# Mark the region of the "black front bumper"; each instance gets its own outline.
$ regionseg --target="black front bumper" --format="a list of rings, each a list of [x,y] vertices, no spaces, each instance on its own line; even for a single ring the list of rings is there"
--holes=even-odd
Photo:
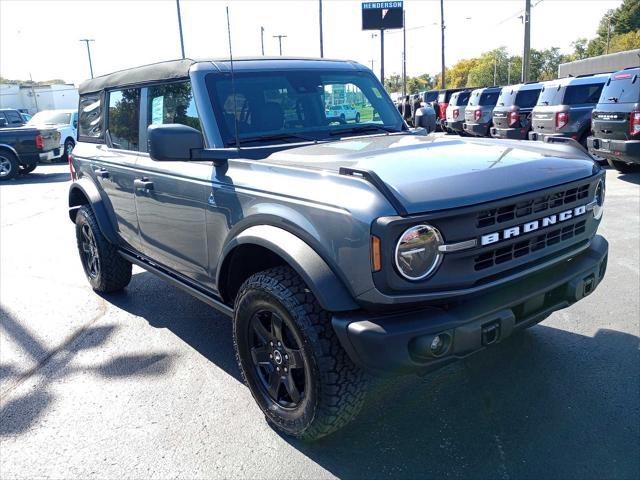
[[[527,128],[504,128],[492,127],[490,130],[492,137],[506,139],[527,140]]]
[[[477,123],[468,123],[464,122],[463,127],[464,131],[471,135],[483,137],[489,136],[489,124]]]
[[[338,313],[333,316],[332,323],[340,342],[355,363],[374,373],[398,374],[414,372],[419,373],[433,370],[483,349],[508,337],[514,332],[541,321],[554,311],[565,308],[587,296],[595,289],[603,277],[606,269],[608,250],[608,242],[603,237],[596,235],[586,249],[571,259],[483,294],[447,307],[430,306],[417,310],[375,315],[364,312],[345,314]],[[448,348],[438,356],[431,355],[428,348],[436,335],[441,335]]]
[[[587,146],[590,153],[609,159],[640,164],[640,140],[626,140],[600,139],[591,136],[587,138]]]

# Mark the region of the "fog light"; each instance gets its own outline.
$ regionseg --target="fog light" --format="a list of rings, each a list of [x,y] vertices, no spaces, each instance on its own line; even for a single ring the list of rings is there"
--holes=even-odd
[[[431,342],[430,347],[430,354],[435,357],[443,355],[447,350],[449,346],[449,335],[445,334],[440,334],[435,336]]]

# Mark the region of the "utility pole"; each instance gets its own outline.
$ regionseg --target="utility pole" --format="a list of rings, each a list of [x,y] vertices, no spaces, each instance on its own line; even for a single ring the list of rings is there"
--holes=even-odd
[[[509,60],[508,63],[507,81],[507,85],[509,85],[511,84],[510,80],[510,76],[511,60]]]
[[[442,88],[445,89],[446,87],[446,78],[445,57],[445,35],[444,12],[444,8],[443,1],[445,0],[440,0],[441,18],[441,80]]]
[[[278,38],[279,44],[279,53],[281,57],[282,55],[282,38],[286,38],[288,36],[286,35],[273,35],[273,38]]]
[[[611,19],[611,15],[608,15],[607,18],[608,23],[607,24],[607,33],[606,52],[604,53],[608,54],[609,53],[610,41],[610,33]]]
[[[371,69],[373,72],[374,66],[374,59],[371,59],[370,61],[371,65]]]
[[[324,57],[323,46],[323,15],[322,4],[322,0],[319,0],[319,22],[320,44],[320,57],[322,58]]]
[[[93,42],[96,40],[90,39],[81,39],[78,41],[85,42],[86,44],[87,51],[88,55],[88,58],[90,69],[91,78],[94,78],[94,74],[93,72],[91,55],[90,50],[89,42]]]
[[[406,94],[406,33],[405,12],[403,8],[403,52],[402,56],[403,64],[402,68],[403,76],[403,96],[407,95]]]
[[[522,60],[522,67],[521,82],[526,83],[529,79],[529,72],[530,50],[530,35],[531,13],[531,0],[525,0],[525,12],[523,17],[524,27],[524,48]]]
[[[37,101],[37,96],[34,87],[34,85],[31,73],[29,71],[29,76],[31,84],[31,89],[34,100],[35,108],[37,113],[39,110],[39,109]],[[92,77],[93,79],[93,74]]]
[[[497,54],[494,54],[494,69],[493,82],[493,86],[496,86],[497,67]]]
[[[180,40],[182,58],[184,59],[185,57],[185,51],[184,47],[183,34],[181,18],[180,4],[180,0],[176,0],[177,13],[179,30]]]
[[[384,29],[381,29],[380,32],[381,45],[381,49],[380,74],[380,80],[384,88]]]
[[[265,54],[264,49],[264,30],[265,30],[263,26],[260,27],[261,33],[261,46],[262,56],[266,55]]]

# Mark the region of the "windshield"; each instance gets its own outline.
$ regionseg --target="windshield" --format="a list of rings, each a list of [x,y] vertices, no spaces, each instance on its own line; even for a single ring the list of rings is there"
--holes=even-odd
[[[637,73],[623,73],[612,76],[610,81],[604,88],[601,95],[599,103],[635,103],[640,102],[640,79]]]
[[[49,112],[44,111],[35,114],[28,123],[31,125],[54,124],[52,125],[66,124],[70,124],[71,117],[72,113],[64,112],[49,111]]]
[[[238,129],[238,137],[242,143],[254,141],[284,140],[288,138],[313,140],[328,138],[342,131],[349,134],[381,131],[398,132],[403,129],[403,122],[397,110],[377,81],[369,72],[359,72],[296,70],[244,72],[235,74],[235,102],[232,88],[230,75],[209,74],[206,81],[215,115],[220,126],[223,143],[228,146],[235,144],[235,124]]]

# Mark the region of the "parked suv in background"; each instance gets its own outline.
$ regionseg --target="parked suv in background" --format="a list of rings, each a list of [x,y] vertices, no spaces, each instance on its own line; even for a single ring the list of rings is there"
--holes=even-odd
[[[233,319],[233,343],[242,376],[269,423],[282,432],[307,439],[320,438],[346,425],[362,407],[367,384],[367,373],[425,373],[493,345],[591,294],[605,275],[608,241],[596,234],[603,212],[605,172],[586,152],[568,145],[527,145],[526,151],[499,140],[437,138],[413,134],[370,69],[351,61],[257,58],[253,59],[196,61],[186,59],[150,65],[88,80],[80,85],[79,136],[70,163],[73,180],[69,194],[69,217],[74,224],[79,257],[90,285],[98,292],[121,291],[130,281],[133,263],[184,289]],[[323,107],[345,86],[377,112],[361,124],[329,124]],[[527,379],[513,388],[527,388]],[[154,301],[152,294],[137,301]],[[224,405],[230,412],[239,405]]]
[[[472,90],[463,90],[458,92],[453,93],[450,99],[450,101],[446,109],[446,120],[444,124],[446,130],[448,130],[452,133],[462,134],[464,131],[463,127],[465,116],[465,110],[469,100]]]
[[[489,136],[492,123],[492,113],[501,91],[501,87],[487,87],[478,89],[472,91],[465,112],[463,128],[466,133],[475,136]]]
[[[78,113],[77,110],[46,110],[36,113],[26,125],[37,127],[52,127],[57,129],[60,133],[60,147],[58,157],[65,161],[68,161],[68,156],[74,148],[77,134]]]
[[[437,117],[437,125],[442,131],[446,128],[444,125],[446,121],[446,110],[450,101],[451,96],[455,93],[464,90],[469,90],[464,88],[451,88],[449,89],[443,89],[438,91],[438,96],[434,107],[436,111]]]
[[[326,111],[326,116],[329,121],[338,121],[342,123],[345,123],[349,121],[354,121],[359,124],[360,120],[360,114],[353,106],[345,104],[340,105],[334,105],[329,107]]]
[[[589,151],[598,156],[604,157],[611,166],[622,172],[640,171],[640,68],[633,68],[614,73],[605,85],[597,105],[592,112],[592,128],[593,136],[588,137],[587,142]]]
[[[567,78],[545,82],[535,107],[532,112],[532,130],[529,134],[529,139],[544,141],[549,137],[567,137],[576,140],[586,148],[586,141],[591,129],[591,113],[597,103],[605,83],[609,79],[610,74],[599,74]]]
[[[527,139],[531,126],[531,113],[537,101],[542,88],[542,84],[537,82],[529,82],[531,83],[521,84],[503,87],[492,114],[494,126],[491,129],[491,136],[495,138],[520,139]]]

